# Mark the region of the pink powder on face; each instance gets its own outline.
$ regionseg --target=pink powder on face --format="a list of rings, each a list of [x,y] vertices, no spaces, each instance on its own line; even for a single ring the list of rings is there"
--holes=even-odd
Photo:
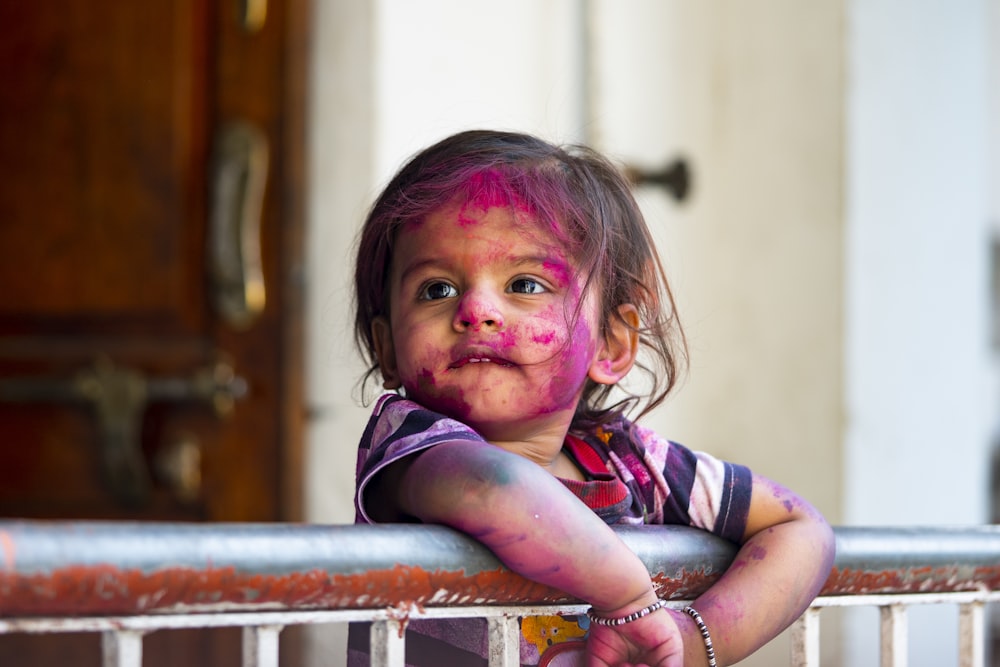
[[[543,264],[543,268],[558,282],[560,287],[563,287],[570,284],[573,276],[571,267],[562,262],[556,261],[548,261]]]
[[[436,382],[432,372],[428,369],[422,369],[419,374],[416,387],[411,390],[412,398],[432,409],[459,420],[465,420],[471,412],[471,406],[464,399],[459,389],[445,389],[443,393],[436,388]],[[433,396],[433,400],[427,400],[426,396]]]
[[[552,306],[538,318],[528,330],[511,338],[510,345],[516,345],[520,340],[527,344],[532,343],[539,346],[548,347],[566,342],[560,340],[559,332],[564,330],[565,324],[565,318],[561,306]]]
[[[457,216],[457,221],[461,227],[466,228],[476,225],[480,220],[478,217],[472,216],[466,213],[467,207],[464,203]]]
[[[432,409],[491,433],[506,433],[534,417],[564,412],[571,414],[585,385],[599,332],[591,332],[595,320],[590,301],[579,304],[586,292],[573,261],[550,223],[512,207],[509,188],[486,186],[468,190],[468,200],[457,199],[404,229],[401,233],[414,232],[418,239],[400,237],[397,249],[404,249],[412,263],[420,260],[454,274],[460,301],[445,311],[452,324],[461,318],[470,347],[479,355],[508,361],[507,365],[457,366],[451,356],[461,353],[444,319],[425,329],[419,318],[411,322],[408,307],[401,310],[409,344],[403,346],[413,358],[405,384],[408,397]],[[511,278],[535,276],[549,290],[538,302],[509,293]],[[482,370],[482,381],[470,385],[465,378]],[[488,320],[499,326],[483,326]]]
[[[517,328],[509,328],[498,333],[498,340],[502,349],[509,349],[517,346],[519,341],[518,330]]]
[[[417,379],[417,389],[422,392],[434,387],[436,385],[436,381],[432,371],[426,368],[422,368],[419,373]]]
[[[569,348],[567,352],[570,358],[567,363],[571,366],[574,361],[577,363],[584,363],[590,358],[594,351],[593,345],[597,335],[590,331],[585,318],[581,316],[576,321],[574,330]]]
[[[543,345],[551,345],[554,341],[557,334],[553,331],[540,332],[542,333],[533,334],[531,340],[536,343]]]
[[[470,404],[464,400],[461,396],[457,395],[442,395],[437,397],[433,405],[433,409],[460,421],[467,421],[472,410]]]
[[[591,338],[586,324],[582,319],[577,321],[572,336],[554,351],[560,361],[558,368],[545,389],[545,400],[539,400],[542,396],[532,397],[531,406],[525,408],[537,414],[542,414],[575,408],[574,402],[578,399],[586,381],[593,352]],[[548,338],[548,345],[560,342],[553,331],[547,334],[540,334],[535,337]]]

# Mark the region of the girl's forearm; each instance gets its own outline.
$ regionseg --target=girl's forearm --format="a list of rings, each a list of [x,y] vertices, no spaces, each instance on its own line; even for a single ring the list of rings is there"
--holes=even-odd
[[[440,523],[462,531],[487,546],[507,567],[527,578],[560,589],[603,610],[627,613],[656,600],[646,567],[611,529],[554,477],[534,463],[490,445],[466,442],[442,443],[417,456],[401,479],[399,501],[403,510],[425,522]]]
[[[751,654],[796,620],[816,596],[829,575],[834,555],[833,535],[828,525],[818,514],[807,516],[763,529],[745,542],[731,566],[719,581],[692,604],[700,612],[711,632],[719,665],[733,664]],[[688,622],[685,638],[686,653],[691,660],[704,659],[704,648],[692,625]],[[684,664],[704,664],[699,661]]]

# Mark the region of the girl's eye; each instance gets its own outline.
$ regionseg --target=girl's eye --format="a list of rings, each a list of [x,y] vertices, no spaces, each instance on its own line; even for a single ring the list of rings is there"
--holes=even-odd
[[[458,296],[458,292],[456,288],[448,283],[440,282],[437,282],[426,285],[421,291],[419,297],[422,300],[435,300]]]
[[[514,293],[527,294],[539,294],[546,291],[545,287],[539,282],[530,278],[520,278],[513,281],[510,286],[510,291]]]

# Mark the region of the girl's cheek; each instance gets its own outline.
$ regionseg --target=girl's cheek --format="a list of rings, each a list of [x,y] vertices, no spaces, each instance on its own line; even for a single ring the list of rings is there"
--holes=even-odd
[[[510,349],[518,346],[520,342],[520,327],[513,326],[498,333],[499,340],[499,344],[502,349]]]
[[[443,353],[432,344],[419,342],[425,340],[419,327],[413,327],[408,330],[408,343],[401,347],[397,357],[397,361],[404,385],[414,386],[418,383],[422,386],[432,386],[435,382],[434,376],[429,369],[439,367]]]
[[[532,335],[531,340],[534,343],[541,346],[550,346],[557,340],[557,334],[554,330],[548,329],[550,330],[537,331]]]
[[[564,345],[569,337],[568,324],[565,313],[562,307],[551,306],[536,316],[532,322],[525,342],[542,348],[555,348]]]
[[[566,369],[574,374],[578,373],[583,369],[589,367],[595,350],[594,335],[584,317],[580,317],[577,321],[571,337],[566,348]]]
[[[558,322],[550,314],[544,313],[530,318],[522,320],[498,333],[499,342],[501,349],[518,349],[523,351],[540,350],[556,347],[564,341],[566,336],[565,323]]]
[[[514,345],[529,353],[531,357],[536,358],[540,357],[547,358],[556,353],[566,343],[567,333],[564,327],[558,330],[552,322],[543,320],[523,327]]]

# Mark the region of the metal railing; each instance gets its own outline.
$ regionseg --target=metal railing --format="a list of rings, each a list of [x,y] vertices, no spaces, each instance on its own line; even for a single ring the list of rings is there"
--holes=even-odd
[[[242,626],[244,667],[277,666],[279,632],[286,626],[372,620],[372,665],[403,665],[403,627],[410,618],[483,617],[489,620],[491,667],[518,666],[519,617],[584,611],[586,606],[562,593],[522,578],[504,569],[487,549],[460,534],[435,526],[336,526],[273,524],[184,524],[0,521],[0,633],[102,632],[104,667],[140,667],[144,634],[159,629]],[[819,612],[827,606],[877,606],[881,611],[882,667],[906,665],[906,609],[912,604],[958,603],[960,666],[984,666],[985,604],[1000,599],[1000,526],[961,528],[837,528],[837,559],[820,597],[793,627],[791,664],[803,667],[819,665]],[[733,559],[734,547],[702,532],[679,527],[617,527],[618,533],[646,564],[661,596],[680,604],[697,596],[717,579]]]

